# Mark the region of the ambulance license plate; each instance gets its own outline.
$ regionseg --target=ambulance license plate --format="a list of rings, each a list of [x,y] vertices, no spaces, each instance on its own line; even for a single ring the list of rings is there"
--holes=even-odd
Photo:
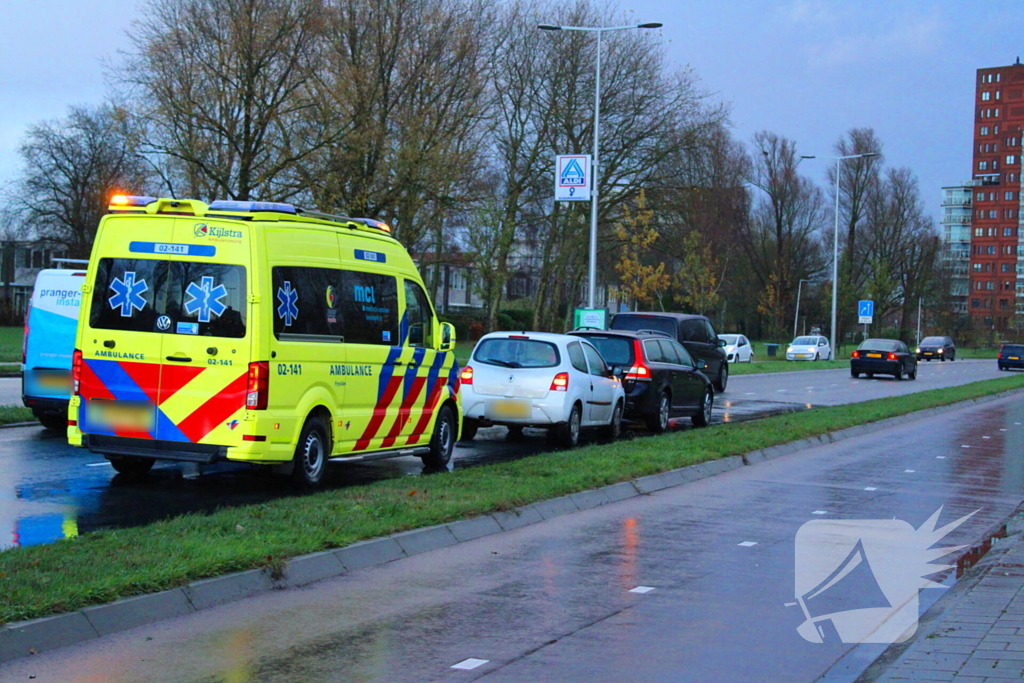
[[[529,419],[532,415],[532,402],[528,400],[508,399],[497,399],[489,402],[486,408],[487,417],[494,420],[513,419]]]
[[[154,410],[152,404],[118,401],[88,401],[87,406],[89,422],[116,432],[152,432],[154,421]]]
[[[868,353],[867,356],[867,357],[872,358],[880,358],[882,357],[881,354],[872,353]]]

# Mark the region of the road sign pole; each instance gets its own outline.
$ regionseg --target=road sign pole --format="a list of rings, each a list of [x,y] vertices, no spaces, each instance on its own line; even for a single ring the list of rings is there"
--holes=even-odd
[[[594,120],[594,143],[592,172],[591,215],[589,254],[588,292],[588,307],[593,310],[596,306],[597,237],[598,206],[599,186],[598,180],[599,160],[599,144],[600,92],[602,37],[602,31],[597,31],[597,51]]]

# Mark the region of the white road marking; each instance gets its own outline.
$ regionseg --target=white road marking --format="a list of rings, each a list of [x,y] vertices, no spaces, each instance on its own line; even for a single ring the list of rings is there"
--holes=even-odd
[[[961,448],[969,448],[972,446],[968,445],[962,445]]]
[[[654,587],[644,586],[638,586],[628,591],[628,592],[632,593],[641,594],[646,594],[656,589]]]
[[[988,436],[982,436],[982,439],[989,439],[992,437]]]
[[[742,547],[751,547],[758,544],[756,543],[758,542],[745,541],[738,544],[738,545]]]
[[[756,395],[756,392],[746,392],[745,395]]]
[[[865,487],[864,490],[867,491],[876,491],[877,489],[877,487]]]
[[[108,461],[103,461],[105,462],[91,463],[87,463],[86,466],[89,467],[94,467],[109,466],[112,464]]]
[[[916,471],[912,469],[906,469],[905,468],[904,473],[913,473]]]
[[[1002,432],[1006,432],[1007,430],[1008,429],[1002,428],[998,431]]]
[[[945,456],[936,456],[936,459],[944,459],[947,457]]]
[[[784,603],[784,606],[788,607],[791,606],[795,606],[799,603],[793,602],[791,603]]]
[[[450,667],[451,669],[468,670],[472,670],[489,662],[489,660],[469,658]]]
[[[823,510],[816,510],[812,512],[812,514],[817,515],[822,515],[827,514],[827,511]]]

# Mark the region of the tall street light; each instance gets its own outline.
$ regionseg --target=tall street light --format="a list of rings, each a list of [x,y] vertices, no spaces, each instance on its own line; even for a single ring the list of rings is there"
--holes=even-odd
[[[824,156],[820,158],[832,159],[836,160],[836,193],[833,254],[833,270],[830,343],[832,349],[837,350],[839,345],[836,335],[837,311],[838,269],[838,241],[841,162],[847,159],[873,157],[879,154],[874,152],[840,156]],[[802,155],[800,159],[815,159],[819,157],[812,155]],[[835,352],[833,351],[831,360],[835,361]]]
[[[811,281],[808,279],[800,279],[798,283],[798,294],[796,302],[796,310],[794,318],[794,323],[793,334],[794,340],[797,335],[797,330],[799,315],[799,310],[801,294],[802,283]]]
[[[564,26],[549,24],[541,24],[537,27],[543,30],[558,31],[562,30],[595,32],[597,36],[597,51],[594,120],[594,143],[592,167],[591,217],[589,255],[588,290],[588,308],[592,309],[596,308],[597,233],[598,203],[599,114],[600,104],[601,50],[601,37],[604,32],[629,29],[654,29],[662,27],[662,23],[652,22],[648,23],[607,27],[590,27]]]

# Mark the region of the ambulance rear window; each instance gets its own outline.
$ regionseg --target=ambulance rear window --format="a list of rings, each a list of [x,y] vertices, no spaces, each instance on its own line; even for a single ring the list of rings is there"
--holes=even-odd
[[[246,328],[246,272],[244,266],[223,264],[147,259],[104,258],[99,261],[90,314],[90,327],[100,329],[237,338],[244,337]]]

